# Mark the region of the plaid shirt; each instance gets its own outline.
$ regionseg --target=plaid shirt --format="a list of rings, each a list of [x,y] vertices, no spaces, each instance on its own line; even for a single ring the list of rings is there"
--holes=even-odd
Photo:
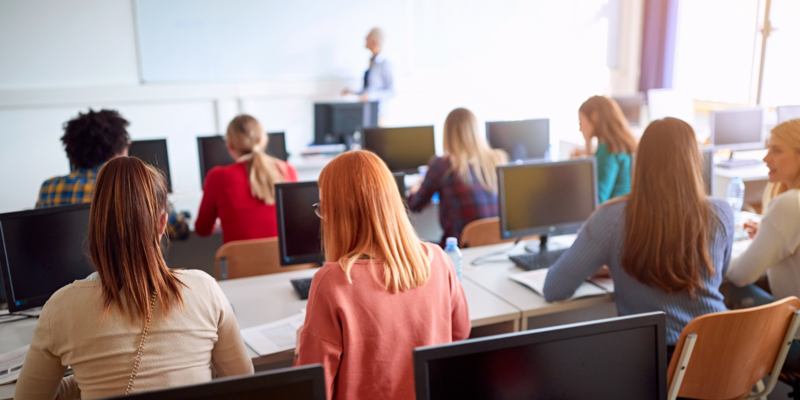
[[[478,219],[494,217],[498,216],[498,200],[497,193],[493,193],[484,189],[477,180],[472,172],[472,184],[467,184],[461,181],[451,170],[451,164],[448,157],[436,157],[429,163],[427,173],[418,192],[409,197],[409,208],[413,211],[421,211],[429,202],[434,193],[440,192],[440,199],[439,216],[444,233],[440,244],[443,248],[447,237],[453,237],[460,238],[461,231],[468,223]]]
[[[78,169],[66,176],[56,177],[46,180],[41,187],[38,200],[35,208],[44,208],[91,202],[93,190],[98,173],[102,166],[94,169]],[[168,234],[171,240],[183,240],[188,237],[189,229],[183,215],[176,214],[172,205],[168,202]]]

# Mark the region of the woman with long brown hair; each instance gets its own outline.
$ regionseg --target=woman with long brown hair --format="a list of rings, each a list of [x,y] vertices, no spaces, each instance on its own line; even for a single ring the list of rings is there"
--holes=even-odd
[[[694,132],[688,124],[674,117],[651,122],[641,137],[631,193],[600,207],[590,218],[572,246],[549,270],[544,289],[545,299],[550,302],[570,298],[580,284],[604,265],[608,266],[615,285],[615,297],[618,315],[626,315],[663,310],[667,315],[667,344],[674,346],[684,326],[698,315],[726,310],[719,288],[731,256],[734,227],[733,210],[725,201],[707,198],[704,193],[702,175],[702,157],[697,146]]]
[[[329,399],[414,399],[414,386],[412,352],[414,348],[466,339],[471,331],[465,296],[451,261],[441,248],[421,241],[416,235],[391,172],[379,157],[368,151],[351,151],[338,156],[324,168],[319,179],[320,203],[313,206],[322,220],[322,232],[326,263],[315,275],[310,290],[305,323],[299,336],[297,365],[320,363],[325,367],[326,387]]]
[[[214,228],[216,220],[220,219],[223,235],[223,242],[253,239],[268,238],[277,236],[277,221],[275,205],[275,183],[297,182],[297,171],[288,163],[269,156],[265,152],[268,141],[268,137],[259,122],[253,117],[245,114],[235,117],[227,127],[226,140],[228,152],[236,162],[230,165],[214,167],[208,172],[203,187],[203,197],[195,224],[195,232],[201,236],[210,235]]]
[[[169,270],[162,256],[160,245],[167,223],[167,191],[164,179],[158,171],[136,158],[122,156],[111,160],[99,172],[92,198],[88,241],[91,258],[97,271],[84,280],[77,281],[57,291],[44,306],[16,388],[15,399],[98,398],[211,381],[214,369],[218,376],[253,374],[253,365],[246,352],[238,325],[229,302],[213,278],[199,270]],[[61,380],[68,365],[72,367],[75,375]]]
[[[440,193],[440,221],[444,232],[440,245],[444,247],[446,238],[451,237],[459,238],[462,230],[468,223],[478,219],[494,217],[498,216],[497,191],[497,167],[507,163],[508,157],[503,151],[490,148],[484,136],[480,135],[477,119],[472,112],[464,108],[457,108],[447,116],[444,126],[444,157],[435,157],[430,161],[424,180],[410,190],[409,207],[412,211],[420,211],[428,204],[435,193]]]
[[[593,154],[597,161],[597,172],[598,202],[602,204],[610,199],[629,193],[631,185],[632,158],[638,143],[632,134],[629,126],[618,104],[612,99],[602,96],[592,96],[582,104],[579,110],[580,129],[583,134],[586,144],[585,150],[579,151],[573,155]],[[598,143],[596,149],[592,149],[594,137]]]

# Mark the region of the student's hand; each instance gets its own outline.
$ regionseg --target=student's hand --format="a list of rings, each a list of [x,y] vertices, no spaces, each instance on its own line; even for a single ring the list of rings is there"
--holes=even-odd
[[[369,96],[366,92],[364,93],[362,93],[359,97],[359,101],[364,102],[370,101]]]
[[[583,148],[574,148],[570,154],[571,159],[584,157],[588,155],[587,149]]]
[[[295,358],[299,355],[300,342],[300,338],[304,327],[304,325],[302,325],[297,329],[296,334],[296,344],[294,352]]]
[[[354,92],[348,88],[346,88],[342,90],[342,96],[346,96],[349,95],[354,94]]]
[[[753,239],[757,232],[759,228],[759,222],[753,221],[752,220],[744,223],[744,230],[747,232],[750,239]]]
[[[593,278],[611,278],[610,271],[608,267],[604,265],[604,266],[599,269],[592,277]]]

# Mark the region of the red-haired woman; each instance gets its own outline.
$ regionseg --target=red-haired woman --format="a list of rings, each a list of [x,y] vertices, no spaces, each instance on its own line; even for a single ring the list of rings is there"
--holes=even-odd
[[[197,270],[171,270],[167,268],[159,245],[167,224],[167,189],[161,174],[136,158],[118,157],[110,161],[101,169],[93,192],[88,239],[91,257],[97,271],[84,280],[74,282],[56,292],[44,306],[16,388],[15,399],[100,398],[211,381],[214,369],[219,377],[253,373],[253,365],[247,354],[232,308],[218,285],[209,275]],[[75,375],[61,380],[68,365],[72,367]]]
[[[319,178],[320,196],[317,213],[322,219],[323,241],[327,263],[314,276],[310,292],[305,323],[299,338],[298,365],[320,363],[324,366],[328,399],[413,399],[414,395],[412,352],[414,348],[466,339],[470,331],[470,322],[465,297],[451,261],[440,247],[420,241],[409,221],[404,204],[392,174],[380,158],[368,151],[352,151],[338,156],[324,168]]]

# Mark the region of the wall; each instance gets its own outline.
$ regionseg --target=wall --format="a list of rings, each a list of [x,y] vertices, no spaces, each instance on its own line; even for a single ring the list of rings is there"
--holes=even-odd
[[[68,172],[68,164],[61,145],[62,124],[86,108],[116,108],[129,120],[132,139],[167,138],[177,207],[195,212],[201,189],[195,137],[223,131],[228,121],[240,111],[257,116],[267,130],[286,131],[288,152],[295,154],[312,140],[312,106],[315,101],[336,99],[344,87],[358,88],[362,69],[327,78],[141,85],[139,79],[132,0],[82,0],[66,3],[53,0],[7,0],[0,3],[0,111],[0,169],[13,172],[0,174],[0,213],[33,207],[42,180]],[[443,120],[451,109],[462,106],[472,109],[481,121],[550,117],[552,142],[557,145],[559,139],[579,140],[576,109],[589,95],[627,91],[639,75],[632,67],[631,46],[619,45],[620,66],[610,70],[606,65],[607,20],[601,15],[605,0],[463,2],[450,0],[425,1],[407,0],[404,18],[409,23],[392,49],[392,31],[386,48],[395,66],[397,96],[388,108],[387,125],[435,125],[439,147]],[[621,16],[635,14],[640,0],[621,0]],[[620,27],[623,42],[637,29]],[[362,49],[364,67],[370,56]]]

